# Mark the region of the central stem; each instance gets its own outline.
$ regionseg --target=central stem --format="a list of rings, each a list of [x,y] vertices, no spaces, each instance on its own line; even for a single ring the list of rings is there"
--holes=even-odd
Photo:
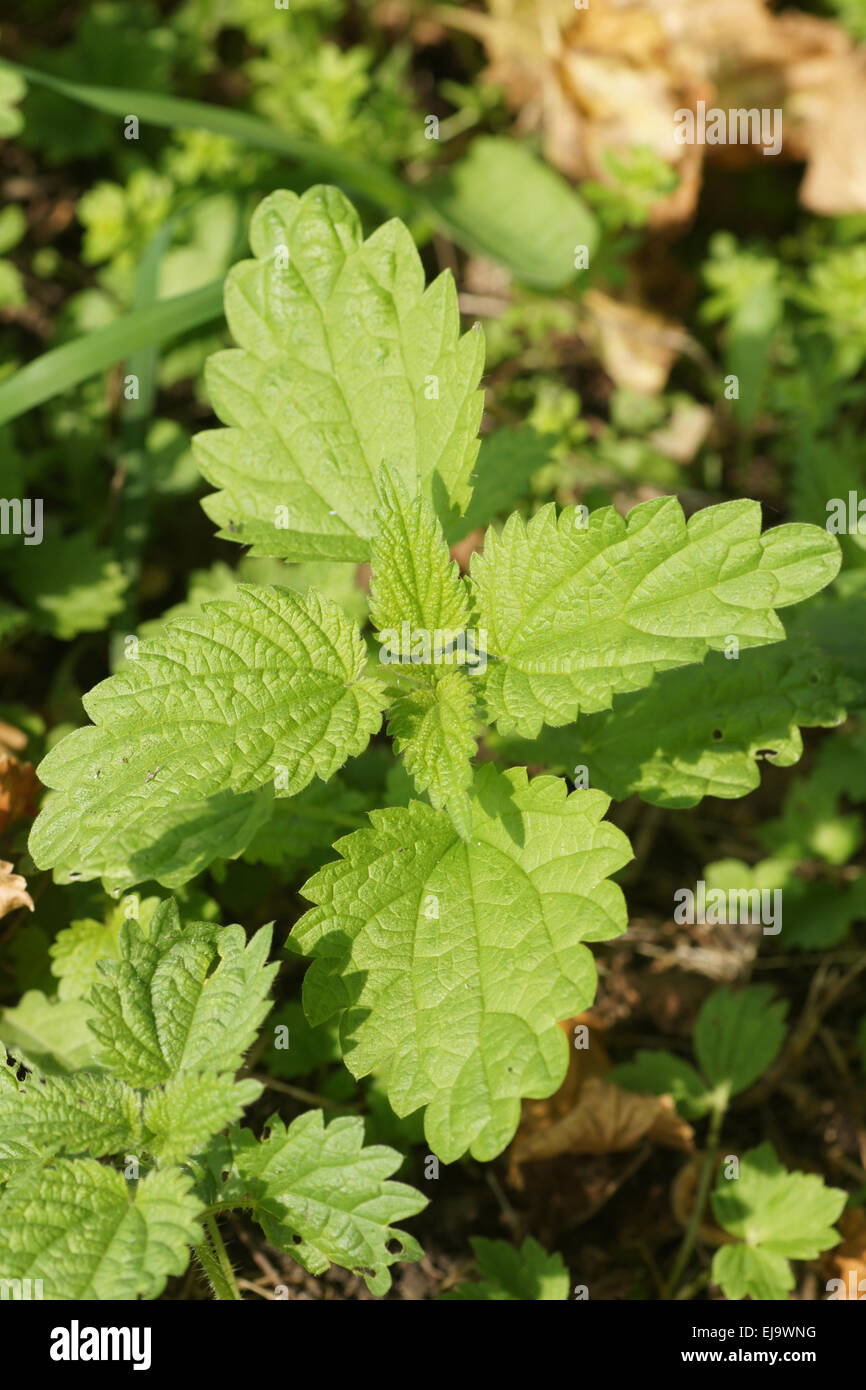
[[[226,1249],[214,1215],[208,1214],[205,1219],[207,1238],[194,1250],[213,1287],[216,1299],[220,1301],[241,1301],[241,1297]]]
[[[708,1145],[701,1169],[696,1195],[690,1218],[677,1255],[672,1272],[662,1295],[666,1301],[674,1298],[697,1238],[701,1217],[706,1203],[715,1165],[715,1157],[723,1121],[729,1100],[729,1092],[727,1088],[715,1094],[708,1136]]]

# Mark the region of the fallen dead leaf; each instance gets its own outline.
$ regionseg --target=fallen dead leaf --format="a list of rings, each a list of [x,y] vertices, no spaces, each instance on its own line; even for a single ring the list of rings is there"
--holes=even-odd
[[[688,338],[682,327],[639,305],[620,303],[598,290],[588,290],[581,302],[585,311],[584,330],[604,369],[618,386],[649,395],[656,394],[664,389],[672,366],[680,352],[688,346]]]
[[[820,1262],[821,1272],[828,1278],[837,1278],[843,1280],[843,1288],[836,1294],[839,1301],[857,1300],[862,1302],[866,1297],[866,1215],[862,1208],[847,1208],[837,1223],[844,1240],[833,1250],[825,1253]]]
[[[21,763],[12,755],[1,755],[0,760],[0,835],[4,832],[9,825],[18,820],[34,818],[37,812],[37,800],[40,787],[33,765],[29,762]]]
[[[692,1146],[693,1130],[677,1115],[671,1096],[638,1095],[602,1079],[590,1079],[582,1086],[576,1106],[562,1118],[536,1130],[524,1126],[517,1134],[510,1151],[514,1164],[572,1154],[609,1154],[634,1148],[644,1139],[650,1139],[665,1146],[687,1150]]]
[[[635,1148],[644,1140],[689,1152],[693,1147],[693,1130],[678,1114],[671,1096],[645,1096],[625,1090],[604,1077],[612,1065],[600,1039],[601,1027],[586,1014],[561,1024],[571,1039],[577,1026],[585,1024],[589,1030],[589,1047],[571,1049],[569,1070],[561,1088],[551,1097],[542,1101],[525,1102],[521,1124],[509,1151],[512,1174],[519,1182],[518,1171],[521,1163],[554,1158],[564,1154],[609,1154]]]
[[[648,435],[648,442],[657,450],[681,465],[689,464],[707,437],[713,422],[713,414],[709,408],[693,401],[676,403],[668,422]]]
[[[788,97],[784,112],[789,119],[790,153],[805,160],[807,165],[799,200],[810,210],[824,216],[866,211],[866,48],[829,42],[825,31],[823,44],[806,47],[787,69]],[[789,22],[795,19],[807,20],[806,16],[784,16]]]
[[[0,919],[20,907],[26,907],[33,912],[34,908],[33,900],[27,891],[27,885],[24,877],[14,873],[12,863],[0,860]]]
[[[27,734],[16,727],[0,719],[0,753],[7,752],[18,753],[27,745]]]
[[[857,46],[838,23],[794,11],[775,14],[769,0],[597,0],[577,11],[572,0],[487,0],[488,14],[451,5],[430,8],[437,24],[470,32],[484,44],[488,60],[485,78],[501,87],[516,116],[517,132],[539,131],[547,160],[573,179],[611,180],[604,157],[647,145],[676,169],[681,183],[674,193],[657,201],[650,214],[650,227],[684,226],[693,215],[699,193],[704,159],[734,167],[768,160],[759,145],[679,145],[675,138],[674,112],[705,100],[710,107],[783,110],[783,146],[777,158],[807,163],[799,198],[806,207],[827,216],[866,211],[866,48]]]

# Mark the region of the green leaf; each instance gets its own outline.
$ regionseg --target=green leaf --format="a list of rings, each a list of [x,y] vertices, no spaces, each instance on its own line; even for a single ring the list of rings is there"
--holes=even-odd
[[[149,850],[139,852],[133,858],[136,882],[152,876],[168,888],[179,888],[211,865],[216,854],[221,861],[236,859],[272,814],[274,803],[272,788],[268,785],[260,790],[239,795],[229,790],[213,795],[203,802],[190,798],[178,799],[162,812],[161,832],[158,842]],[[114,883],[115,889],[129,886],[129,874],[120,869],[113,880],[110,875],[102,875],[106,885]],[[154,864],[153,874],[148,873],[148,864]]]
[[[407,622],[411,630],[422,629],[431,636],[435,630],[450,634],[463,631],[471,620],[471,609],[467,588],[455,561],[451,561],[438,520],[430,502],[425,497],[410,497],[399,479],[384,469],[379,484],[382,502],[376,514],[377,533],[371,552],[370,616],[381,642],[390,630],[398,639],[401,625]]]
[[[147,1095],[142,1112],[145,1147],[163,1162],[180,1161],[202,1149],[213,1135],[241,1117],[243,1110],[261,1095],[264,1087],[252,1079],[236,1082],[230,1072],[201,1071],[193,1073],[183,1072],[168,1079],[163,1086]]]
[[[256,259],[237,264],[227,277],[225,303],[229,326],[240,348],[211,356],[206,381],[215,410],[230,428],[198,434],[193,443],[201,471],[219,490],[203,504],[224,538],[252,547],[252,553],[292,559],[365,560],[369,555],[379,500],[377,484],[381,465],[387,462],[413,495],[420,489],[443,516],[467,506],[482,406],[478,385],[485,351],[481,333],[460,335],[456,290],[450,273],[444,273],[425,291],[422,261],[404,224],[390,220],[364,242],[356,210],[336,188],[313,187],[300,198],[290,192],[273,193],[258,206],[251,225],[251,245]]]
[[[735,660],[712,652],[701,665],[659,672],[645,690],[614,696],[611,710],[583,716],[576,726],[543,731],[537,741],[518,745],[506,743],[503,752],[512,761],[525,758],[555,771],[586,766],[590,782],[620,801],[635,793],[651,804],[675,810],[696,805],[707,795],[728,799],[746,795],[760,784],[759,762],[762,758],[784,768],[798,762],[803,748],[800,727],[835,726],[845,717],[845,701],[853,688],[821,654],[789,641],[744,652]]]
[[[141,1101],[135,1092],[116,1079],[105,1075],[82,1073],[63,1077],[39,1077],[30,1073],[24,1086],[16,1092],[0,1087],[0,1178],[13,1174],[22,1160],[44,1159],[54,1154],[102,1156],[118,1152],[127,1145],[135,1145],[140,1136],[139,1114]]]
[[[471,1244],[483,1279],[477,1282],[460,1284],[452,1291],[443,1295],[441,1301],[566,1301],[569,1294],[569,1275],[560,1254],[549,1254],[531,1237],[526,1237],[518,1251],[506,1241],[471,1238]]]
[[[96,1015],[90,1027],[102,1045],[102,1060],[117,1077],[137,1086],[156,1086],[183,1071],[236,1071],[269,1008],[266,997],[277,966],[266,964],[271,940],[271,927],[262,927],[247,944],[242,927],[194,923],[182,927],[176,904],[170,899],[154,914],[147,938],[133,920],[125,923],[120,933],[120,960],[103,962],[104,983],[95,985],[91,995]]]
[[[748,866],[744,861],[730,858],[711,862],[704,866],[703,874],[708,892],[718,889],[727,894],[735,890],[766,890],[771,892],[781,888],[787,894],[797,889],[793,875],[795,865],[784,859],[765,859]]]
[[[47,537],[39,546],[23,547],[16,551],[10,581],[18,596],[32,612],[39,627],[61,640],[70,640],[82,632],[101,631],[115,614],[121,611],[127,582],[120,565],[108,550],[96,546],[92,536],[83,532],[67,537]]]
[[[20,271],[13,261],[4,258],[0,260],[0,309],[23,308],[27,303],[28,297],[24,279]]]
[[[45,1298],[53,1300],[115,1300],[154,1299],[162,1292],[168,1275],[180,1275],[188,1264],[189,1246],[201,1240],[201,1230],[195,1218],[201,1205],[190,1191],[190,1179],[177,1168],[153,1170],[135,1188],[118,1173],[93,1159],[58,1160],[38,1172],[28,1168],[11,1180],[0,1198],[0,1265],[4,1278],[42,1278]]]
[[[795,891],[785,898],[784,940],[787,948],[814,951],[826,950],[844,941],[852,923],[866,918],[866,880],[861,875],[847,892],[836,883],[813,883],[796,892],[802,881],[795,880]]]
[[[126,916],[125,905],[118,905],[109,911],[106,922],[101,922],[89,918],[75,921],[59,932],[49,949],[52,973],[58,979],[57,992],[59,1000],[80,999],[87,995],[91,987],[100,977],[98,962],[110,958],[118,958],[120,929]],[[145,930],[160,903],[160,898],[150,897],[137,903],[136,919]]]
[[[0,1038],[10,1052],[31,1068],[46,1074],[66,1073],[94,1065],[98,1049],[88,1026],[92,1011],[89,1004],[79,999],[61,1000],[49,998],[39,990],[29,990],[22,997],[16,1007],[4,1009],[0,1014]]]
[[[844,729],[834,739],[824,741],[817,751],[808,777],[800,777],[788,787],[781,817],[765,822],[757,830],[758,839],[776,856],[788,860],[820,859],[834,866],[844,866],[856,853],[864,838],[864,826],[860,814],[844,814],[842,796],[854,803],[866,801],[866,737],[862,728]]]
[[[778,1055],[785,1037],[787,1004],[783,999],[772,1003],[774,992],[771,986],[753,985],[735,994],[726,989],[717,989],[706,1000],[699,1013],[694,1032],[695,1055],[704,1074],[712,1086],[729,1086],[731,1096],[744,1091],[768,1068]]]
[[[118,937],[122,921],[121,916],[111,925],[91,919],[83,919],[73,922],[59,933],[49,949],[52,960],[52,972],[58,979],[57,993],[60,1000],[82,999],[99,977],[98,964],[100,960],[116,956]]]
[[[0,1092],[6,1091],[19,1092],[23,1089],[24,1083],[18,1079],[17,1073],[19,1069],[18,1063],[14,1061],[8,1061],[5,1054],[5,1049],[0,1049]]]
[[[430,201],[453,235],[479,253],[502,261],[520,282],[542,289],[557,290],[576,278],[575,255],[577,248],[585,246],[591,257],[598,244],[598,224],[592,212],[562,176],[532,154],[526,147],[505,137],[478,137],[473,141],[466,156],[450,169],[447,181],[429,192]]]
[[[760,1301],[783,1301],[795,1286],[795,1278],[789,1262],[781,1256],[761,1248],[742,1244],[723,1245],[714,1253],[711,1268],[711,1280],[720,1286],[728,1299],[740,1300],[748,1296]]]
[[[122,888],[152,877],[173,886],[217,857],[239,854],[270,810],[250,794],[278,780],[282,794],[293,794],[317,776],[325,780],[349,757],[362,751],[381,719],[379,683],[361,676],[366,653],[357,628],[334,604],[311,591],[304,600],[286,589],[243,587],[238,590],[239,602],[206,604],[201,614],[167,625],[162,635],[141,643],[138,658],[90,692],[83,702],[95,725],[76,731],[53,748],[37,770],[42,781],[60,791],[46,803],[31,832],[30,851],[39,868],[55,867],[57,881],[102,877],[108,888]],[[232,794],[247,794],[238,806]]]
[[[782,1298],[795,1285],[787,1259],[815,1259],[823,1251],[837,1244],[841,1237],[833,1226],[846,1204],[847,1195],[843,1190],[827,1187],[818,1175],[787,1171],[779,1161],[771,1144],[766,1143],[741,1155],[737,1179],[720,1178],[711,1200],[716,1219],[729,1233],[742,1239],[745,1246],[725,1246],[713,1257],[712,1276],[729,1298]]]
[[[709,1106],[707,1087],[693,1066],[677,1056],[664,1050],[638,1050],[633,1061],[616,1067],[609,1073],[609,1079],[628,1090],[657,1095],[670,1094],[681,1114],[688,1119],[697,1119],[708,1112]]]
[[[16,105],[26,93],[26,84],[18,73],[9,69],[0,70],[0,138],[9,139],[18,135],[24,126],[23,118]]]
[[[656,203],[669,197],[681,183],[679,173],[650,145],[633,146],[619,156],[610,144],[601,154],[600,161],[605,177],[604,184],[593,179],[581,181],[581,192],[598,212],[605,235],[611,239],[614,248],[630,246],[629,240],[617,241],[614,236],[626,229],[645,228]]]
[[[381,644],[380,662],[397,665],[396,680],[399,685],[404,663],[410,660],[416,677],[426,682],[398,695],[391,708],[388,729],[419,792],[428,791],[434,808],[447,807],[462,835],[468,835],[469,807],[467,791],[472,779],[471,760],[476,748],[475,694],[470,681],[460,670],[442,670],[442,664],[464,666],[466,659],[476,655],[477,643],[465,633],[472,615],[467,590],[456,563],[451,561],[435,512],[425,497],[410,499],[399,480],[384,472],[379,485],[384,501],[377,515],[379,534],[373,543],[370,612]]]
[[[597,986],[593,959],[584,942],[609,939],[626,928],[626,910],[621,890],[608,879],[632,857],[626,838],[602,819],[609,800],[595,791],[568,792],[562,780],[543,776],[529,783],[522,768],[500,774],[489,763],[480,770],[473,788],[471,839],[465,843],[443,813],[419,803],[371,813],[372,825],[337,842],[341,860],[325,867],[302,890],[317,905],[297,923],[288,944],[315,959],[304,981],[304,1008],[314,1026],[339,1013],[344,1060],[357,1078],[380,1066],[392,1107],[400,1117],[426,1105],[425,1134],[434,1151],[448,1163],[469,1149],[480,1160],[498,1155],[516,1131],[522,1097],[547,1097],[561,1084],[567,1069],[568,1043],[557,1023],[591,1004]]]
[[[826,950],[844,940],[852,923],[863,919],[866,906],[866,877],[856,878],[849,888],[833,880],[808,882],[797,875],[797,856],[788,857],[787,850],[784,858],[761,860],[751,866],[737,859],[727,859],[707,864],[703,871],[708,897],[716,889],[726,894],[779,893],[784,903],[784,943],[787,950]],[[782,922],[781,910],[776,918],[777,924]],[[739,897],[728,902],[743,901]]]
[[[444,673],[430,687],[410,691],[395,700],[389,717],[388,732],[394,740],[395,750],[401,754],[419,792],[427,791],[434,807],[447,809],[462,838],[469,838],[471,815],[468,792],[472,781],[472,759],[476,750],[476,701],[470,679],[459,672]]]
[[[255,1214],[271,1244],[286,1251],[314,1275],[322,1274],[332,1261],[363,1276],[372,1293],[384,1295],[391,1285],[389,1266],[399,1260],[418,1260],[423,1253],[415,1240],[393,1224],[421,1211],[428,1201],[408,1185],[388,1180],[403,1161],[398,1151],[382,1146],[364,1146],[364,1122],[358,1117],[338,1117],[325,1126],[321,1110],[302,1114],[288,1127],[276,1116],[260,1143],[246,1130],[236,1159],[239,1175],[254,1196]]]
[[[687,521],[677,499],[664,496],[636,506],[624,520],[611,507],[594,511],[584,526],[580,510],[569,506],[557,517],[553,503],[542,508],[527,525],[518,515],[511,516],[500,537],[488,531],[483,553],[472,556],[472,580],[491,664],[487,672],[487,701],[501,732],[536,737],[543,722],[557,726],[609,707],[614,694],[646,687],[657,671],[702,661],[708,650],[723,650],[727,637],[736,636],[741,649],[781,640],[785,632],[773,609],[798,602],[827,584],[839,570],[840,556],[836,540],[822,529],[793,523],[762,534],[760,505],[749,501],[733,501],[699,511]]]

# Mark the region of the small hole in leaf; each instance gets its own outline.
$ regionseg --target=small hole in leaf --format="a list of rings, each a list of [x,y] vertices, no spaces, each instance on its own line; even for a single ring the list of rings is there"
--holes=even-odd
[[[397,1256],[402,1254],[403,1248],[401,1241],[395,1238],[391,1238],[386,1244],[386,1248],[389,1254]]]
[[[294,1245],[298,1245],[302,1243],[302,1238],[297,1234],[293,1234],[292,1240]]]
[[[712,736],[715,741],[721,741],[723,737],[723,732],[719,729],[714,729],[712,732]]]

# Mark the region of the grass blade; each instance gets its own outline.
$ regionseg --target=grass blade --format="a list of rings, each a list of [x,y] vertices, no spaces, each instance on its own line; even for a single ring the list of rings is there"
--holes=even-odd
[[[42,354],[0,385],[0,425],[13,419],[142,349],[157,346],[187,331],[220,318],[223,313],[223,283],[219,280],[192,292],[161,301],[146,308],[133,311],[107,326]]]
[[[0,60],[0,66],[17,73],[29,82],[44,86],[70,99],[119,118],[134,115],[142,122],[171,129],[180,127],[204,129],[317,169],[390,212],[402,214],[417,210],[420,201],[411,188],[384,167],[355,159],[329,146],[289,136],[255,115],[225,107],[148,91],[98,86],[66,80],[29,67]]]

